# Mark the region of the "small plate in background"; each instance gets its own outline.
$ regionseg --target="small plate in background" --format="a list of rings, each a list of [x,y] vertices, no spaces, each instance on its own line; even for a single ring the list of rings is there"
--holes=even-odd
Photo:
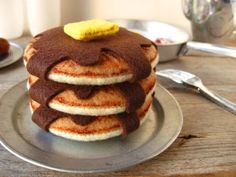
[[[19,60],[19,58],[20,60],[23,54],[23,48],[19,45],[15,43],[11,42],[9,42],[10,45],[9,54],[5,56],[1,57],[0,58],[0,68],[6,67],[7,66]]]

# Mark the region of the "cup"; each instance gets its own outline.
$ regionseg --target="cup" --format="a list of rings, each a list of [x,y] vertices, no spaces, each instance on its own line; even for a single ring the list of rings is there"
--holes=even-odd
[[[186,17],[189,19],[191,23],[193,40],[197,41],[213,43],[224,43],[224,41],[231,38],[233,34],[234,28],[234,16],[232,6],[232,2],[229,0],[182,0],[182,5],[183,11]]]
[[[50,28],[56,27],[60,25],[61,13],[61,1],[59,0],[28,0],[26,1],[27,11],[27,15],[28,19],[29,29],[32,35],[34,36]]]
[[[0,37],[11,39],[12,38],[16,38],[20,37],[23,33],[24,29],[24,22],[23,1],[21,0],[0,0]]]

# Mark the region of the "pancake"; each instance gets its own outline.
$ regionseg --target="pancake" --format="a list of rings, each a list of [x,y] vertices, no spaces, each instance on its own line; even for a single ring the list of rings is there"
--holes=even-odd
[[[24,58],[24,63],[30,75],[28,81],[27,86],[29,90],[30,100],[30,107],[33,114],[32,119],[39,127],[56,135],[73,140],[84,141],[91,141],[102,140],[121,135],[125,136],[134,131],[146,120],[151,109],[152,102],[156,81],[155,69],[159,56],[156,45],[150,40],[141,35],[129,31],[119,26],[119,31],[113,35],[87,41],[77,41],[65,32],[63,26],[55,28],[50,29],[34,37],[25,49]]]
[[[49,101],[48,106],[53,109],[63,112],[76,115],[86,115],[97,116],[115,114],[120,113],[125,111],[127,107],[127,103],[126,99],[119,90],[118,88],[112,85],[107,85],[105,86],[99,86],[98,90],[88,98],[84,99],[79,99],[72,90],[66,90],[58,94]],[[141,86],[146,94],[146,99],[150,98],[153,93],[155,88],[156,78],[155,73],[153,72],[149,77],[145,79],[140,81]],[[28,81],[28,87],[32,86],[38,79],[37,77],[30,75]]]
[[[107,52],[103,51],[100,56],[100,62],[94,65],[87,66],[83,66],[78,64],[71,59],[64,60],[52,67],[48,74],[48,79],[58,82],[79,85],[106,85],[111,84],[118,83],[131,80],[133,76],[130,68],[126,62],[122,58],[115,55],[111,52]],[[158,61],[159,56],[155,45],[148,46],[142,47],[144,53],[154,69]],[[33,44],[38,40],[40,40],[40,36],[32,40],[28,45],[25,50],[24,57],[24,62],[26,66],[27,63],[36,52],[38,51],[33,48]]]
[[[111,115],[107,116],[97,116],[95,121],[87,125],[83,126],[75,123],[68,117],[62,117],[56,120],[50,124],[49,128],[49,132],[58,136],[60,136],[68,139],[80,141],[89,141],[104,140],[113,137],[122,135],[123,131],[122,127],[117,117],[117,115]],[[141,124],[148,118],[149,113],[151,110],[152,98],[146,100],[144,104],[137,110],[137,114]],[[36,102],[30,99],[30,103],[31,111],[33,112],[41,105]]]

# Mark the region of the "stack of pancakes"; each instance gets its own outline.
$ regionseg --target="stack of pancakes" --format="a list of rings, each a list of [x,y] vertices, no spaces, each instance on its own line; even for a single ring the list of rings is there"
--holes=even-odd
[[[38,126],[54,134],[65,138],[82,141],[90,141],[101,140],[121,135],[126,135],[137,129],[147,118],[151,107],[156,81],[154,69],[158,61],[158,56],[156,46],[149,40],[137,34],[121,29],[118,35],[94,41],[82,42],[76,41],[63,33],[62,27],[54,28],[34,37],[25,50],[24,58],[24,62],[30,74],[28,80],[27,86],[29,90],[31,110],[33,114],[32,119]],[[142,75],[142,73],[135,77],[139,71],[141,66],[134,61],[130,63],[124,57],[130,56],[129,60],[134,59],[130,55],[138,49],[134,47],[121,37],[127,33],[131,41],[135,41],[136,37],[151,44],[139,45],[140,49],[151,68]],[[91,64],[80,62],[89,59],[96,54],[94,49],[103,42],[105,44],[110,42],[117,45],[116,52],[112,51],[112,47],[105,50],[100,50],[99,55],[99,60]],[[87,52],[94,55],[89,55],[78,62],[73,54],[78,54],[80,59],[83,52]],[[78,48],[88,45],[92,45],[85,51]],[[127,51],[131,51],[131,54],[122,53],[118,54],[119,50]],[[123,45],[125,43],[126,50],[122,49]],[[79,47],[74,47],[79,43]],[[53,62],[49,62],[53,58]]]

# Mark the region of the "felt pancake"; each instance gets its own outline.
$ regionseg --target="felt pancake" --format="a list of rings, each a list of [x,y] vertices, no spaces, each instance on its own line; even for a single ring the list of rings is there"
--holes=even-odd
[[[117,136],[122,135],[123,131],[122,125],[121,124],[117,116],[118,115],[110,115],[106,116],[97,116],[95,120],[87,125],[82,126],[72,121],[70,117],[63,117],[59,118],[51,123],[49,126],[49,132],[52,132],[51,133],[68,139],[80,141],[89,141],[104,140],[113,137]],[[152,101],[152,97],[148,99],[147,99],[143,105],[137,110],[137,115],[140,120],[140,126],[148,117],[149,113],[151,110]],[[30,103],[31,111],[33,112],[41,105],[36,102],[30,99]]]
[[[118,83],[131,80],[133,76],[130,68],[126,62],[122,58],[115,55],[110,51],[103,51],[100,56],[100,60],[97,64],[85,66],[80,65],[71,59],[64,60],[53,66],[48,73],[47,78],[53,81],[64,83],[80,85],[106,85],[111,84]],[[159,55],[157,50],[155,46],[151,45],[152,46],[142,46],[142,50],[152,66],[153,69],[158,62]],[[28,45],[25,50],[24,57],[24,62],[26,66],[31,57],[38,51],[33,48],[34,41],[40,40],[40,37],[35,37]]]
[[[61,92],[56,95],[48,102],[48,106],[53,109],[66,113],[77,115],[84,115],[97,116],[115,114],[125,112],[127,109],[127,101],[125,97],[115,85],[105,85],[103,86],[99,86],[96,90],[90,97],[83,99],[78,98],[72,90],[66,90]],[[147,78],[140,81],[139,82],[146,96],[146,100],[150,98],[154,91],[156,82],[156,77],[153,71]],[[34,76],[30,75],[28,81],[28,87],[30,87],[37,82],[38,78]],[[37,100],[37,99],[32,97],[32,99]],[[41,101],[40,104],[44,104]]]

